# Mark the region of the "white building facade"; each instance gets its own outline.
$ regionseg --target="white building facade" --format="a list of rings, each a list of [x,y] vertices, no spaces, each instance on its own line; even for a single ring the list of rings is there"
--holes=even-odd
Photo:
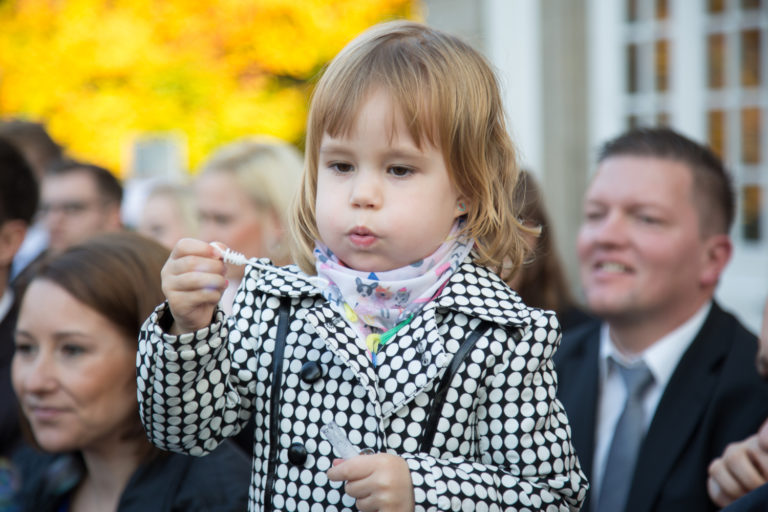
[[[765,192],[768,181],[768,0],[424,0],[426,23],[463,36],[483,51],[499,72],[513,136],[520,149],[521,163],[538,176],[545,190],[547,207],[555,225],[558,245],[574,289],[578,289],[575,240],[581,215],[581,198],[594,165],[594,156],[601,143],[634,126],[668,126],[709,145],[722,157],[733,176],[737,199],[737,215],[731,235],[736,249],[717,292],[718,299],[755,331],[759,330],[761,311],[768,292],[768,210]]]

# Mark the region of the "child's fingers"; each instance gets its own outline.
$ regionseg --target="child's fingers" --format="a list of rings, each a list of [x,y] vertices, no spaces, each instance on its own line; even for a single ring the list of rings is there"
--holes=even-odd
[[[169,307],[174,319],[173,332],[177,334],[196,330],[209,324],[215,307],[227,285],[225,275],[225,266],[220,257],[218,249],[200,240],[185,238],[177,243],[161,272],[163,291],[168,301]]]
[[[225,272],[225,265],[221,260],[197,255],[185,255],[178,258],[170,257],[165,264],[163,270],[166,274],[182,274],[188,272],[206,272],[223,275]]]
[[[370,458],[370,456],[360,455],[344,460],[338,464],[334,464],[327,472],[328,478],[333,481],[359,480],[368,476],[373,472],[373,468],[364,462],[360,463],[360,458]]]
[[[377,500],[374,495],[368,495],[366,496],[357,497],[355,505],[360,512],[369,512],[380,511],[381,509]],[[348,490],[346,494],[349,494]]]
[[[358,508],[362,509],[360,506],[360,500],[370,499],[373,494],[375,489],[366,478],[361,480],[348,480],[345,486],[345,493],[352,497],[356,498],[358,501]]]
[[[192,238],[181,238],[176,244],[172,250],[170,259],[178,259],[186,256],[193,255],[213,259],[221,259],[221,251],[217,248],[206,242]]]
[[[202,289],[218,289],[222,291],[226,288],[227,281],[222,272],[218,272],[218,267],[207,265],[201,265],[196,267],[176,273],[172,272],[162,276],[163,280],[163,287],[173,291],[192,291]]]

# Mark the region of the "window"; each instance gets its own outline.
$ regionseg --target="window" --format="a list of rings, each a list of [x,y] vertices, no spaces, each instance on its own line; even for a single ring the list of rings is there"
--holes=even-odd
[[[625,46],[626,61],[625,66],[626,85],[624,94],[627,107],[626,118],[626,127],[668,125],[670,121],[668,111],[668,96],[671,86],[671,53],[674,42],[668,36],[672,0],[625,0],[626,17]]]
[[[740,225],[733,233],[734,237],[750,244],[767,242],[761,226],[768,213],[764,211],[762,192],[768,182],[768,159],[763,149],[768,141],[766,137],[766,113],[768,109],[768,88],[766,82],[766,35],[768,31],[768,5],[760,0],[707,0],[705,45],[706,71],[707,132],[710,145],[719,154],[733,174],[738,195],[739,211],[737,218]]]

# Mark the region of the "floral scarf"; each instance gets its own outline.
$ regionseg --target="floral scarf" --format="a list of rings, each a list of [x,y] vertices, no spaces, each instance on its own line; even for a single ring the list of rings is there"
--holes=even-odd
[[[343,316],[364,342],[375,366],[378,349],[383,345],[420,310],[440,293],[450,277],[470,252],[474,244],[472,239],[456,237],[460,227],[457,222],[444,243],[431,255],[407,266],[392,270],[379,272],[369,272],[357,271],[343,265],[329,248],[317,240],[314,252],[318,276],[328,280],[328,285],[321,291],[332,307]]]

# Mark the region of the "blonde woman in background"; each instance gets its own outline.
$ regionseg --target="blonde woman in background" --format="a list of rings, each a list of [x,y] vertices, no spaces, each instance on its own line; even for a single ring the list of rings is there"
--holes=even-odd
[[[141,211],[137,227],[137,231],[141,234],[157,241],[171,250],[179,239],[187,237],[197,237],[197,215],[193,193],[190,187],[184,184],[162,182],[153,186],[148,193]]]
[[[283,265],[290,263],[290,250],[288,240],[287,217],[292,199],[298,187],[303,165],[303,158],[298,150],[286,142],[266,135],[239,140],[218,149],[202,166],[194,187],[199,218],[199,236],[202,240],[221,242],[233,250],[242,253],[247,257],[268,257],[276,264]],[[229,315],[236,291],[243,276],[244,268],[228,264],[227,273],[228,286],[221,300],[221,306]]]

